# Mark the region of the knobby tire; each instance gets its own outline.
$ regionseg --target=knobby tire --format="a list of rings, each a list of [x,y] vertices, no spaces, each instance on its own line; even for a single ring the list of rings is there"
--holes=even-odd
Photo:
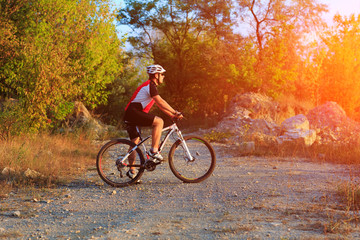
[[[170,150],[169,155],[169,165],[171,170],[176,177],[184,182],[189,183],[197,183],[202,181],[206,179],[211,175],[215,168],[216,162],[216,158],[214,150],[210,144],[204,139],[200,137],[196,136],[186,136],[184,138],[187,145],[191,154],[196,159],[193,161],[188,161],[185,150],[182,146],[181,140],[179,140],[173,144]]]
[[[127,159],[125,163],[129,165],[119,169],[116,165],[116,160],[123,157],[128,151],[136,146],[134,143],[126,139],[115,139],[117,140],[112,140],[104,145],[100,150],[97,156],[96,164],[98,173],[102,180],[108,184],[114,187],[125,187],[133,184],[138,182],[142,175],[144,171],[143,167],[145,162],[143,154],[140,148],[136,148],[136,150],[132,153],[136,156],[134,165],[132,166],[136,166],[138,173],[133,179],[129,178],[126,174],[130,167],[129,168],[130,163]]]

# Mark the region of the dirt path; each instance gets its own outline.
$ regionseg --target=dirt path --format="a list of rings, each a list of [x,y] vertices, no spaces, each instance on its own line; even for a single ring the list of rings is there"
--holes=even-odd
[[[228,155],[225,147],[219,144],[214,144],[218,161],[214,174],[204,182],[196,184],[184,184],[173,176],[166,163],[160,166],[153,172],[145,172],[142,178],[142,183],[131,187],[116,189],[103,184],[95,171],[89,171],[87,177],[62,187],[58,190],[50,191],[30,197],[25,197],[19,193],[11,195],[9,198],[0,200],[0,236],[4,238],[19,239],[188,239],[360,239],[359,229],[354,222],[342,222],[360,213],[343,211],[339,206],[335,193],[340,182],[349,179],[349,173],[345,166],[334,165],[323,163],[315,163],[301,159],[282,159],[251,157],[235,157]]]

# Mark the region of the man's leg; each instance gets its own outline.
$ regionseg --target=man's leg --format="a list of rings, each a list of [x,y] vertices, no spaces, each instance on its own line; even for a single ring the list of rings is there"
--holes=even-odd
[[[128,158],[129,160],[129,164],[132,165],[134,164],[136,155],[136,151],[135,151],[131,153]],[[130,140],[132,141],[132,142],[136,144],[138,144],[140,142],[140,138],[138,137]],[[131,172],[135,173],[134,171],[137,169],[134,167],[130,167]]]
[[[162,131],[164,124],[164,120],[159,117],[156,116],[154,119],[152,127],[153,127],[152,132],[152,150],[153,152],[157,152],[158,150]]]

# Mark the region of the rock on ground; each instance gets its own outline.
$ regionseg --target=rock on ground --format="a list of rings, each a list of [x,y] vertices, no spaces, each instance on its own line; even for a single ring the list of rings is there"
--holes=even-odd
[[[284,115],[283,111],[287,114],[291,113],[295,114],[295,111],[290,111],[287,109],[281,109],[280,105],[269,97],[256,93],[247,93],[235,96],[232,100],[227,114],[219,124],[214,128],[200,133],[204,133],[213,131],[218,132],[228,132],[232,135],[226,139],[219,139],[219,141],[241,144],[243,142],[254,142],[256,147],[263,146],[268,146],[272,144],[279,144],[292,142],[296,144],[301,143],[306,146],[310,146],[316,142],[319,144],[340,143],[338,144],[359,143],[360,141],[359,136],[360,124],[348,117],[343,109],[336,102],[327,102],[308,111],[299,108],[297,111],[303,111],[303,112],[285,119],[281,124],[277,122],[280,115]],[[261,142],[260,139],[269,142]]]

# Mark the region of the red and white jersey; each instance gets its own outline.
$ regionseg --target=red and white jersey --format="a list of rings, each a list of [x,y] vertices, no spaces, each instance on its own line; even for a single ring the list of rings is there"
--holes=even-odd
[[[131,102],[132,103],[141,103],[144,112],[149,112],[154,103],[154,101],[153,97],[159,94],[158,93],[158,92],[156,84],[152,81],[148,80],[145,82],[137,88],[126,107],[125,109],[126,111]]]

